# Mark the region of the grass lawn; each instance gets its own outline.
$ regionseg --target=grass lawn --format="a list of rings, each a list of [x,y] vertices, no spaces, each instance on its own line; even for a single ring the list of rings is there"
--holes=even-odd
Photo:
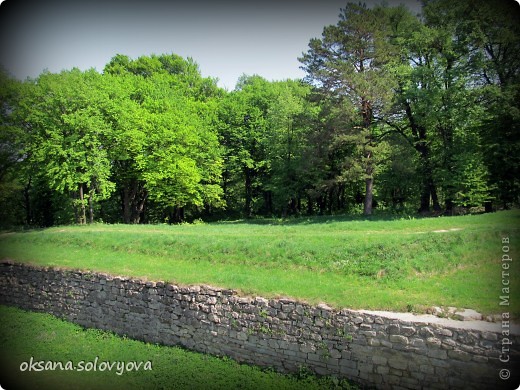
[[[119,337],[107,332],[91,329],[85,329],[47,314],[26,312],[18,309],[0,306],[1,325],[0,330],[0,386],[6,390],[17,389],[111,389],[238,389],[329,389],[334,388],[357,389],[344,380],[340,381],[329,377],[318,378],[303,371],[297,376],[288,376],[246,365],[241,365],[229,359],[213,357],[184,350],[179,348],[154,345]],[[43,361],[42,365],[59,362],[65,367],[69,361],[81,370],[29,371],[27,365],[22,366],[22,362],[29,362],[33,357],[33,368],[39,369],[35,362]],[[143,362],[139,370],[126,371],[114,368],[110,372],[104,362],[117,367],[118,362],[125,365]],[[144,370],[144,366],[149,360],[151,369]],[[97,357],[96,372],[92,367]]]
[[[112,225],[68,226],[0,234],[0,258],[40,265],[85,269],[183,284],[208,284],[238,290],[242,293],[267,297],[283,296],[296,298],[312,303],[325,302],[334,307],[404,311],[421,311],[430,306],[452,306],[476,309],[484,314],[499,314],[505,309],[499,305],[502,285],[502,237],[509,237],[510,256],[514,259],[509,270],[511,305],[507,308],[514,318],[520,318],[520,277],[520,262],[518,258],[520,243],[520,210],[454,217],[392,219],[371,218],[321,217],[307,219],[242,221],[172,226],[164,225]]]

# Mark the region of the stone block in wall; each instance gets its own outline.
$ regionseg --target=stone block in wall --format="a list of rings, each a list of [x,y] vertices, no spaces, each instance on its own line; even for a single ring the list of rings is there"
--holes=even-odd
[[[426,326],[422,326],[419,331],[419,335],[423,337],[424,338],[434,338],[435,335],[430,327]]]
[[[414,338],[410,339],[410,346],[411,346],[418,349],[425,349],[426,347],[426,343],[424,339],[420,338]]]
[[[386,327],[386,333],[390,335],[399,335],[400,333],[400,325],[398,324],[391,324]]]
[[[483,377],[497,372],[501,335],[499,331],[481,331],[470,328],[460,328],[425,322],[406,321],[380,315],[345,309],[337,311],[325,305],[312,306],[292,299],[272,299],[241,297],[234,291],[204,286],[182,286],[86,272],[74,272],[2,263],[0,267],[0,302],[50,312],[81,324],[111,330],[140,339],[172,345],[180,345],[200,351],[226,355],[248,363],[273,366],[281,370],[293,370],[302,365],[308,366],[315,372],[328,373],[389,389],[417,388],[417,383],[428,383],[431,389],[462,385],[459,379],[470,374],[471,381],[465,383],[472,388],[492,388],[495,383]],[[518,361],[519,350],[511,351]],[[514,342],[520,345],[520,337],[515,335]],[[447,378],[455,378],[450,383]]]
[[[427,356],[432,358],[439,359],[447,359],[448,355],[446,351],[447,350],[432,349],[427,352]]]
[[[440,348],[442,344],[442,341],[439,339],[435,337],[428,337],[426,340],[426,344],[431,348]]]
[[[385,357],[378,355],[373,355],[371,358],[373,364],[380,366],[381,365],[387,365],[388,361],[389,360]]]
[[[392,343],[399,344],[407,345],[409,342],[408,338],[404,336],[395,334],[391,334],[389,337],[389,341]]]
[[[388,366],[391,368],[399,370],[406,370],[408,367],[408,360],[406,357],[400,356],[394,356],[394,358],[388,360]]]
[[[469,353],[459,350],[449,350],[447,353],[450,358],[467,362],[472,360],[472,355]]]

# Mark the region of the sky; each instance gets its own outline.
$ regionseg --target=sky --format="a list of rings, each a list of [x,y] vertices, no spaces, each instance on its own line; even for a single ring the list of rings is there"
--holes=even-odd
[[[198,63],[203,76],[217,78],[220,87],[232,90],[240,76],[257,74],[269,80],[301,78],[305,75],[297,58],[307,51],[310,38],[320,37],[324,26],[337,23],[340,10],[348,0],[252,0],[187,0],[103,0],[4,0],[0,5],[0,64],[12,75],[19,79],[34,78],[46,70],[54,73],[75,67],[85,70],[93,67],[100,72],[115,54],[124,54],[132,58],[154,54],[177,54],[183,57],[191,57]],[[421,9],[417,0],[386,0],[389,5],[404,3],[416,13]],[[369,7],[379,0],[365,0]]]

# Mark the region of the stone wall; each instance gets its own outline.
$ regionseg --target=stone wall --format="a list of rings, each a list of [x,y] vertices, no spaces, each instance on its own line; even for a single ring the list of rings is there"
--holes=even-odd
[[[392,318],[392,314],[346,310],[334,310],[324,304],[313,306],[290,299],[269,299],[237,296],[236,291],[205,286],[184,287],[162,282],[153,282],[89,272],[42,268],[5,262],[0,264],[0,303],[30,310],[47,312],[83,326],[109,330],[121,335],[149,342],[183,346],[189,349],[216,355],[226,355],[238,361],[276,369],[282,372],[296,372],[303,366],[318,374],[349,378],[359,383],[383,389],[441,389],[458,388],[485,389],[516,388],[520,380],[518,369],[520,338],[518,329],[503,323],[509,335],[502,334],[502,325],[483,322],[470,323],[438,319],[432,316],[410,316],[404,319]],[[499,372],[505,369],[510,370],[512,377],[508,380],[499,379]]]

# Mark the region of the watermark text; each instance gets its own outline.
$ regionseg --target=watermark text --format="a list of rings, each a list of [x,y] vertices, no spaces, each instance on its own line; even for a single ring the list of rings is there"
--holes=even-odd
[[[501,292],[499,298],[499,305],[502,306],[509,307],[510,303],[510,270],[513,259],[510,255],[510,242],[509,237],[502,237],[501,244],[502,244],[501,257]],[[512,344],[512,340],[510,338],[510,312],[504,310],[502,313],[501,327],[502,331],[501,348],[499,359],[501,363],[509,363],[510,359],[510,352]],[[511,374],[509,369],[503,367],[499,372],[499,377],[504,380],[509,379]]]
[[[24,372],[27,371],[39,372],[44,371],[55,371],[59,370],[64,371],[68,371],[87,372],[92,371],[96,372],[113,371],[118,375],[122,375],[126,372],[139,371],[139,370],[150,371],[152,370],[152,362],[134,361],[106,361],[100,360],[98,356],[92,361],[86,361],[82,360],[76,363],[72,361],[60,362],[62,361],[54,361],[36,360],[32,356],[29,361],[25,361],[20,364],[20,371]]]

